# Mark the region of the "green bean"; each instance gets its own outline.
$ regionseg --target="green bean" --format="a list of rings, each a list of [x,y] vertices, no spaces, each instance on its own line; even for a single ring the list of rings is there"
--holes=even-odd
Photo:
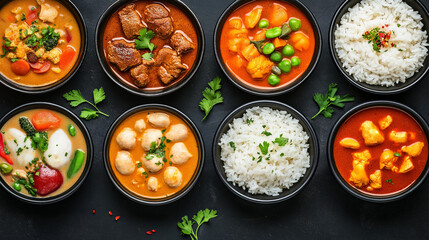
[[[301,21],[298,19],[290,19],[289,21],[289,25],[292,30],[294,31],[298,31],[300,29],[301,25]]]
[[[74,157],[71,162],[69,168],[67,172],[67,177],[70,178],[74,176],[81,168],[85,160],[85,152],[83,152],[83,151],[79,149],[75,151],[75,153]]]
[[[269,43],[265,44],[265,45],[262,50],[263,52],[263,54],[268,55],[272,53],[275,49],[275,47],[273,43]]]
[[[280,83],[280,79],[277,75],[273,74],[268,77],[268,82],[271,86],[275,86],[279,84]]]
[[[295,66],[299,66],[301,62],[302,61],[298,58],[300,57],[295,56],[291,58],[291,65],[297,67]]]
[[[14,182],[12,185],[13,188],[17,191],[21,191],[21,189],[22,189],[20,184],[18,182]]]
[[[258,25],[260,29],[261,28],[262,30],[262,28],[266,28],[269,27],[269,21],[265,19],[261,19],[263,20],[260,20]]]
[[[280,62],[282,59],[282,54],[279,52],[273,52],[270,57],[271,60],[275,62]]]
[[[275,38],[281,35],[282,33],[282,29],[278,27],[274,27],[274,28],[267,30],[265,34],[266,38]]]
[[[1,163],[0,165],[0,169],[3,174],[8,174],[12,172],[13,168],[12,166],[6,163]]]
[[[289,73],[291,70],[291,64],[290,60],[289,60],[286,59],[282,61],[278,64],[280,65],[278,65],[282,72],[287,73]]]
[[[76,131],[75,127],[71,124],[69,124],[68,127],[69,134],[74,137],[75,135],[76,137]]]
[[[288,57],[293,56],[294,52],[294,48],[290,45],[289,44],[285,46],[282,51],[283,55]]]

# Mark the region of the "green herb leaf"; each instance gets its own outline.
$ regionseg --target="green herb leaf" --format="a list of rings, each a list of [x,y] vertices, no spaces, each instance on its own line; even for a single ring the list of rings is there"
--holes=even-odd
[[[266,135],[264,136],[269,136],[273,134],[267,131],[264,131],[260,134]]]
[[[155,34],[153,31],[149,30],[149,31],[145,28],[143,28],[143,29],[139,31],[139,34],[138,39],[135,39],[135,48],[139,50],[148,49],[152,52],[153,50],[156,46],[152,43],[150,42],[152,38],[156,37],[155,36]]]
[[[98,117],[97,111],[96,111],[92,109],[87,108],[83,108],[81,112],[80,117],[87,120],[90,120]]]
[[[97,114],[105,115],[104,116],[108,117],[110,116],[105,113],[100,111],[98,107],[95,105],[101,102],[106,98],[104,90],[101,86],[100,89],[94,89],[93,91],[93,95],[94,103],[91,102],[85,99],[82,95],[80,91],[81,90],[73,90],[64,94],[63,95],[63,96],[66,100],[70,102],[70,106],[75,107],[83,103],[86,103],[92,106],[95,110],[87,108],[83,108],[81,112],[80,117],[84,119],[89,120],[96,118],[100,115]]]
[[[75,107],[85,102],[87,102],[83,97],[81,94],[80,90],[73,90],[69,92],[64,94],[63,97],[68,101],[70,101],[70,106]]]
[[[215,77],[212,81],[208,83],[208,84],[210,88],[206,88],[202,93],[204,98],[201,101],[199,105],[201,109],[205,112],[205,115],[202,121],[207,117],[214,106],[215,105],[223,102],[223,98],[220,91],[221,87],[221,78],[219,77]]]
[[[342,97],[336,94],[338,90],[338,85],[335,83],[331,83],[329,86],[328,91],[325,95],[318,93],[314,94],[313,98],[316,103],[318,104],[319,108],[319,112],[311,118],[313,119],[319,115],[320,114],[324,114],[322,115],[326,118],[332,118],[332,113],[333,115],[334,109],[330,106],[332,105],[341,108],[345,107],[344,102],[350,102],[355,100],[355,98],[347,94]]]
[[[235,151],[236,149],[235,143],[231,141],[232,142],[229,142],[230,147]]]
[[[401,154],[397,152],[396,153],[395,151],[394,156],[399,157],[401,157]]]
[[[186,216],[182,217],[181,221],[177,224],[183,235],[187,235],[193,240],[198,240],[198,231],[201,225],[216,217],[217,217],[217,212],[218,211],[214,210],[204,209],[206,210],[200,210],[197,214],[193,216],[191,220]],[[192,225],[197,224],[195,231],[194,230]]]
[[[153,59],[154,55],[154,54],[150,52],[151,53],[144,53],[142,56],[142,58],[149,61]]]
[[[280,138],[275,138],[275,141],[274,139],[273,143],[277,143],[280,146],[284,146],[288,143],[289,139],[282,136],[282,134],[278,137]]]
[[[265,141],[263,143],[258,145],[260,149],[262,154],[265,155],[268,153],[269,143]]]
[[[249,125],[255,121],[251,118],[250,119],[246,119],[246,123]]]
[[[94,104],[97,104],[103,101],[105,98],[106,97],[105,94],[103,87],[100,87],[100,89],[94,89],[93,92]]]

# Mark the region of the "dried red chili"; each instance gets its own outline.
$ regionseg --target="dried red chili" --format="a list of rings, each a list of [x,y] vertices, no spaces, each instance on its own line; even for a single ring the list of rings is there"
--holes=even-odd
[[[0,156],[6,160],[9,164],[13,165],[13,161],[11,160],[10,156],[6,154],[5,149],[5,147],[3,137],[1,133],[0,134]]]
[[[115,219],[117,222],[120,218],[120,216],[116,216]]]
[[[92,210],[92,213],[95,214],[95,210]]]
[[[156,232],[153,228],[152,231],[154,234]]]
[[[108,212],[110,216],[112,216],[112,212],[110,211]]]
[[[146,234],[148,235],[152,235],[152,231],[147,231]]]

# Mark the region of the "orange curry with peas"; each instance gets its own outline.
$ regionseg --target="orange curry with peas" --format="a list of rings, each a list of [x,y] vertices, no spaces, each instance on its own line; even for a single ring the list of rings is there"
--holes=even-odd
[[[269,89],[282,87],[291,83],[300,77],[306,70],[312,60],[315,48],[315,40],[314,31],[310,22],[303,12],[296,7],[288,3],[280,1],[264,0],[256,0],[241,6],[231,13],[223,26],[220,39],[220,47],[222,59],[231,73],[241,81],[246,84],[256,88],[264,88]],[[271,34],[274,28],[281,29],[281,35],[275,34]],[[285,52],[284,47],[290,48]],[[269,46],[265,50],[265,44]],[[274,52],[270,49],[274,46]],[[277,80],[272,82],[270,78]],[[294,25],[290,22],[294,20]]]
[[[361,111],[355,114],[345,121],[338,131],[336,136],[333,150],[336,166],[343,179],[356,188],[366,193],[379,195],[395,193],[405,189],[413,183],[421,174],[426,164],[428,156],[427,137],[418,122],[408,114],[400,110],[389,107],[373,107]]]
[[[77,60],[81,45],[81,35],[79,27],[76,20],[71,12],[64,6],[57,1],[53,0],[14,0],[3,6],[0,12],[0,30],[2,50],[0,61],[0,73],[7,78],[19,84],[27,86],[44,86],[58,81],[70,72]]]
[[[109,156],[111,167],[115,176],[123,187],[135,194],[142,197],[154,199],[164,198],[170,196],[179,192],[187,186],[192,180],[200,160],[200,147],[196,137],[190,127],[180,118],[168,112],[144,110],[129,117],[122,122],[117,128],[113,135],[110,143]],[[130,149],[122,149],[117,140],[118,136],[126,127],[136,132],[136,144]],[[122,174],[118,169],[119,165],[116,163],[118,155],[122,151],[128,151],[131,155],[134,166],[130,172],[126,174]],[[151,146],[151,150],[147,151],[142,147],[143,135],[155,129],[162,131],[162,137],[157,139],[161,141],[161,144]],[[179,163],[181,164],[175,164],[172,148],[177,143],[184,145],[191,156],[186,160]],[[178,186],[171,187],[166,182],[165,177],[166,172],[169,167],[176,167],[181,174],[181,180]],[[178,140],[171,140],[166,137],[172,128],[178,124],[182,124],[186,126],[186,138]],[[168,115],[169,123],[167,127],[157,127],[148,120],[148,116],[155,113],[160,113]],[[155,156],[161,152],[164,158],[161,155],[159,161],[155,163],[160,169],[155,172],[151,172],[144,161],[153,160],[150,151],[155,152]],[[157,188],[155,188],[149,183],[151,178],[157,178]],[[142,120],[145,122],[143,129],[140,125],[138,128],[136,122]]]

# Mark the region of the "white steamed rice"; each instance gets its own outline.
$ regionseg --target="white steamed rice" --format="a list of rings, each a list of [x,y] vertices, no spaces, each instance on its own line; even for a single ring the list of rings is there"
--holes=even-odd
[[[227,178],[227,180],[253,194],[264,194],[274,196],[279,195],[285,188],[288,189],[302,177],[310,166],[309,143],[308,145],[309,137],[297,119],[293,118],[290,114],[285,111],[274,110],[267,107],[254,107],[245,111],[243,117],[234,119],[229,126],[229,130],[221,137],[219,144],[221,148],[221,160],[224,161],[224,167]],[[280,137],[280,133],[284,137],[289,139],[288,143],[283,147],[273,143],[275,139]],[[265,141],[269,144],[269,151],[267,155],[262,154],[258,145]],[[273,134],[269,136],[262,134],[263,130]],[[231,147],[230,142],[235,143],[236,151]],[[258,156],[263,156],[262,160],[258,162]],[[245,121],[252,118],[251,124]],[[269,160],[265,159],[269,156]]]
[[[356,80],[372,85],[393,86],[396,84],[405,82],[407,78],[411,77],[421,68],[428,53],[427,33],[423,29],[422,18],[418,12],[414,10],[407,4],[401,0],[363,0],[348,10],[348,12],[342,16],[340,23],[335,32],[335,48],[343,66],[349,74],[353,75]],[[388,29],[392,31],[391,43],[396,43],[397,47],[381,48],[379,53],[373,50],[372,44],[369,44],[362,36],[365,32],[377,27],[381,28],[385,23],[389,25]],[[384,52],[387,48],[388,52]]]

